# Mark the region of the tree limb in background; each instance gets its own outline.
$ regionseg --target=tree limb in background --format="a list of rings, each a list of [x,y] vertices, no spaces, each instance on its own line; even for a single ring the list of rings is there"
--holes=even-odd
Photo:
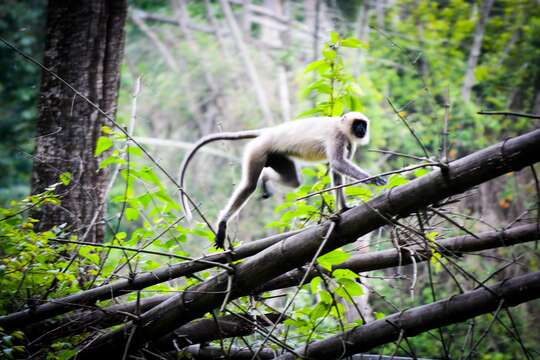
[[[266,95],[256,69],[252,61],[241,34],[233,14],[228,0],[219,0],[224,13],[225,18],[228,24],[237,47],[238,47],[239,54],[243,61],[248,75],[252,83],[262,115],[263,115],[266,124],[273,124],[273,119],[271,111],[267,101],[268,96]]]
[[[484,0],[479,13],[480,18],[479,19],[474,30],[473,41],[470,51],[463,83],[461,91],[461,96],[464,101],[469,101],[472,88],[475,82],[475,76],[474,72],[476,68],[481,51],[485,28],[494,0]]]

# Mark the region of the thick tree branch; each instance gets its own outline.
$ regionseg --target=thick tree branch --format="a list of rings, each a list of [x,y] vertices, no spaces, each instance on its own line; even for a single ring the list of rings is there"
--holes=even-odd
[[[234,285],[230,294],[225,294],[230,274],[222,273],[192,288],[190,292],[177,295],[143,314],[137,323],[130,323],[97,339],[92,345],[82,350],[79,354],[80,359],[93,358],[104,355],[113,356],[121,355],[127,343],[126,334],[130,334],[131,350],[139,347],[149,341],[159,337],[221,305],[226,295],[231,299],[248,294],[261,284],[281,274],[304,264],[309,261],[318,248],[323,237],[331,224],[331,220],[320,225],[306,230],[266,249],[258,254],[237,265],[234,277]],[[450,163],[446,172],[436,170],[403,186],[397,187],[363,205],[352,209],[342,214],[335,230],[328,239],[324,253],[354,241],[359,237],[387,223],[381,214],[387,217],[398,216],[405,216],[415,210],[464,191],[474,186],[510,171],[515,171],[540,160],[540,129],[479,151]]]
[[[346,261],[334,267],[334,269],[348,269],[358,273],[410,264],[414,255],[416,263],[430,260],[432,250],[447,255],[454,256],[462,253],[478,251],[513,245],[536,240],[540,238],[540,230],[536,224],[528,224],[509,229],[478,234],[476,238],[469,235],[446,239],[431,243],[432,247],[426,250],[423,246],[414,245],[409,248],[412,252],[402,247],[400,255],[397,249],[391,249],[368,253],[355,255]],[[305,273],[305,269],[299,268],[282,275],[268,282],[254,291],[257,293],[274,290],[298,285]],[[313,269],[308,277],[308,281],[320,274],[317,270]]]
[[[377,346],[397,340],[401,332],[406,337],[411,337],[429,330],[456,323],[496,310],[502,301],[504,307],[511,307],[536,298],[540,297],[540,271],[503,281],[489,288],[482,288],[422,306],[417,307],[394,314],[344,333],[327,339],[310,344],[307,349],[303,346],[295,351],[311,359],[328,359],[341,357],[369,350]],[[285,354],[277,358],[284,360],[297,358],[293,355]]]
[[[193,344],[199,344],[222,338],[226,338],[251,335],[255,332],[257,323],[260,326],[268,326],[278,319],[279,314],[273,313],[268,313],[263,316],[243,315],[241,319],[238,315],[228,315],[215,319],[202,319],[193,321],[175,330],[152,344],[155,347],[161,351],[173,351],[176,347],[183,348]]]

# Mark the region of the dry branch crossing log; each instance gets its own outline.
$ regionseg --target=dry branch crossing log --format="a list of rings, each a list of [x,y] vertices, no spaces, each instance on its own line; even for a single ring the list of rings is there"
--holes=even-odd
[[[540,160],[540,129],[534,131],[489,147],[450,163],[447,170],[443,172],[438,169],[405,185],[394,188],[363,205],[354,208],[344,213],[329,236],[323,253],[353,242],[359,237],[387,223],[381,214],[390,217],[407,215],[415,210],[464,191],[474,186],[510,171],[515,171]],[[224,272],[192,288],[191,292],[179,294],[141,315],[137,323],[130,323],[97,339],[92,345],[79,352],[79,359],[93,359],[99,356],[120,356],[128,349],[134,349],[142,346],[147,342],[159,337],[221,305],[225,297],[229,275]],[[236,266],[232,291],[229,295],[229,300],[248,294],[264,282],[306,263],[312,258],[332,223],[328,221],[320,225],[306,230],[268,248]]]

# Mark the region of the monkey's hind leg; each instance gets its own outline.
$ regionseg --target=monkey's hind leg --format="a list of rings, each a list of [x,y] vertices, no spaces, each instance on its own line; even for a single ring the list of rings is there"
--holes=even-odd
[[[274,195],[275,191],[274,187],[272,185],[273,182],[278,182],[286,186],[297,188],[300,184],[300,176],[295,162],[286,156],[275,154],[269,154],[264,168],[261,175],[261,179],[262,198],[266,199]]]
[[[272,183],[275,180],[280,176],[274,172],[271,168],[265,167],[262,172],[259,182],[260,182],[261,194],[260,198],[264,200],[272,197],[275,193],[275,189]]]
[[[246,202],[251,194],[255,191],[259,177],[263,169],[266,162],[266,153],[264,148],[264,144],[255,140],[247,146],[244,156],[242,178],[226,206],[222,211],[219,217],[217,228],[217,232],[215,240],[215,247],[224,249],[224,244],[226,236],[227,224],[230,218],[234,216],[242,207]]]

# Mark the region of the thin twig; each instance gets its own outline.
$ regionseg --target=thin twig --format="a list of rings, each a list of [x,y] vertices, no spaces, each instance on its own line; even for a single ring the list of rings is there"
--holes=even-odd
[[[415,160],[424,161],[430,161],[430,159],[423,157],[407,154],[393,151],[389,150],[377,149],[369,149],[366,151],[372,152],[376,152],[380,153],[393,155],[401,157],[410,158]]]
[[[540,119],[540,115],[534,114],[522,113],[507,111],[480,111],[476,114],[483,115],[499,115],[512,116],[528,118],[535,119]]]
[[[188,260],[188,261],[204,263],[209,265],[222,267],[227,270],[231,269],[230,267],[221,263],[213,262],[200,259],[194,259],[189,257],[163,252],[158,251],[146,250],[115,245],[110,245],[98,243],[85,242],[79,241],[59,239],[48,239],[48,241],[77,244],[87,246],[106,248],[111,249],[115,249],[140,253],[177,258],[183,260]]]
[[[489,332],[493,324],[496,320],[500,311],[503,307],[504,303],[504,299],[503,299],[501,300],[500,300],[499,304],[494,314],[492,319],[483,333],[480,337],[472,347],[468,355],[465,359],[469,359],[473,356],[475,351],[477,347]]]
[[[536,221],[537,229],[540,230],[540,185],[537,173],[534,167],[534,165],[531,165],[530,167],[533,177],[534,180],[536,193],[537,207],[536,211],[537,215]],[[538,240],[536,240],[535,243],[535,249],[538,249]]]
[[[412,302],[413,300],[414,302],[414,290],[416,285],[417,277],[417,265],[415,256],[415,252],[412,248],[405,247],[405,248],[410,254],[410,258],[412,262],[413,268],[413,278],[409,289]]]
[[[442,135],[441,161],[444,163],[448,163],[448,126],[449,118],[450,100],[450,96],[449,89],[447,86],[447,94],[444,105],[445,111],[443,130],[441,135]]]
[[[430,206],[429,209],[430,210],[437,214],[439,216],[443,218],[451,223],[463,231],[477,239],[478,239],[478,236],[451,218],[440,211],[436,210],[434,207]]]
[[[428,152],[426,148],[420,139],[417,135],[415,131],[410,125],[408,122],[395,107],[389,98],[386,98],[386,99],[388,103],[391,107],[394,112],[398,117],[406,126],[409,131],[423,151],[426,158],[430,157]]]

